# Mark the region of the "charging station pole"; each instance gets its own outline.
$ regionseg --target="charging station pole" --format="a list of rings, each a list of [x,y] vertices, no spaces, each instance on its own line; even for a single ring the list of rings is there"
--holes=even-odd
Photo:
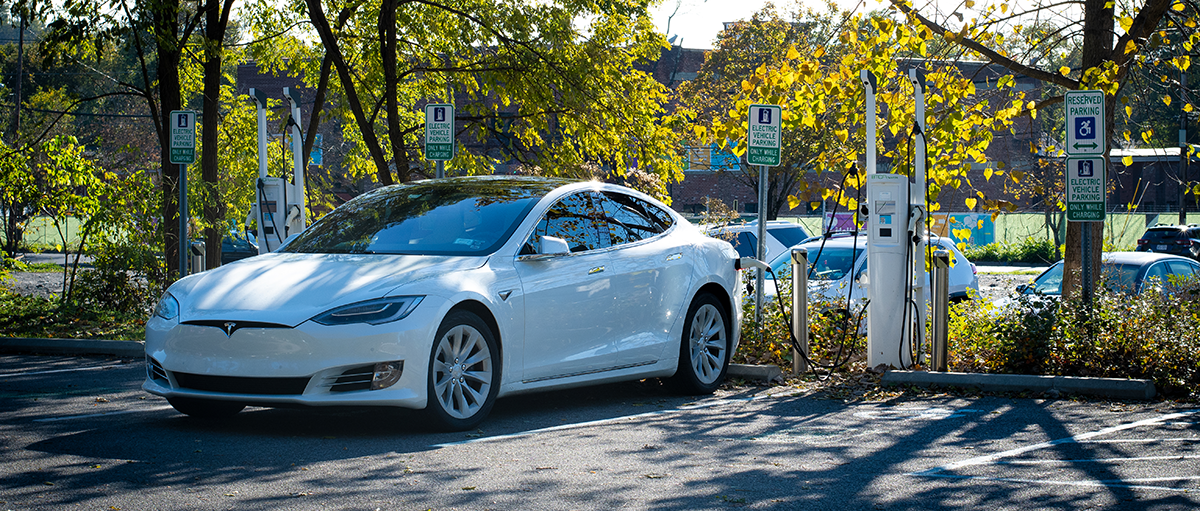
[[[930,282],[928,269],[931,261],[928,246],[928,233],[925,228],[926,210],[926,143],[926,108],[924,95],[926,83],[924,73],[916,68],[910,68],[909,77],[914,89],[914,111],[916,132],[913,139],[914,186],[910,187],[910,211],[917,213],[911,215],[909,230],[916,242],[916,250],[912,258],[913,274],[915,278],[913,298],[917,307],[916,331],[911,333],[910,340],[919,347],[924,346],[927,338],[926,329],[930,296],[929,290]]]
[[[287,205],[289,212],[288,233],[293,234],[303,231],[307,224],[305,170],[307,166],[303,152],[303,137],[300,129],[301,115],[298,98],[294,96],[290,88],[283,88],[283,94],[289,103],[292,121],[289,127],[289,132],[291,136],[291,146],[293,154],[293,203]],[[290,212],[293,205],[299,205],[299,213],[292,218]]]
[[[275,227],[267,228],[265,220],[269,214],[264,210],[268,206],[264,202],[265,191],[260,191],[260,187],[268,177],[268,140],[266,114],[267,96],[263,91],[250,88],[250,96],[255,100],[257,122],[258,176],[255,185],[255,199],[248,213],[247,225],[252,218],[255,222],[256,228],[255,233],[259,255],[271,252],[266,234]]]

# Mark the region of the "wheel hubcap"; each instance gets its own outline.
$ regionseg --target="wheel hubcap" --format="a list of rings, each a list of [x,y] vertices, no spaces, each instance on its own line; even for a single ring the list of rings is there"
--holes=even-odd
[[[493,373],[493,361],[487,342],[479,331],[469,325],[459,325],[449,330],[438,342],[437,348],[434,353],[433,370],[434,394],[433,398],[448,415],[458,419],[465,419],[474,416],[484,405],[490,393]]]
[[[699,381],[704,384],[710,384],[716,381],[720,375],[723,365],[726,349],[726,340],[725,323],[718,308],[711,304],[705,304],[698,309],[692,320],[690,327],[690,353],[693,372]]]

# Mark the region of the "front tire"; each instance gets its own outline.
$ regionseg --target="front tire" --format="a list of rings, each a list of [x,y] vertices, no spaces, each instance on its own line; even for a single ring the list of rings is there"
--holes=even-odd
[[[500,376],[499,351],[493,332],[477,315],[464,311],[453,311],[446,317],[436,334],[431,353],[427,389],[428,401],[425,411],[434,428],[449,431],[461,431],[476,427],[490,412],[498,395]]]
[[[205,419],[218,419],[231,417],[245,408],[245,404],[236,402],[191,398],[177,397],[168,399],[169,404],[180,413],[196,418]]]
[[[711,394],[723,383],[729,365],[732,328],[727,310],[717,298],[710,294],[704,294],[696,297],[688,309],[682,334],[678,367],[671,381],[681,392],[689,394]]]

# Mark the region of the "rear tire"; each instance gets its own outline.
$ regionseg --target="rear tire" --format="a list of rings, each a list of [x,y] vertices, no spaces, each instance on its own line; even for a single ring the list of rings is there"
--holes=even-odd
[[[677,371],[670,381],[680,392],[693,395],[712,394],[724,381],[728,368],[732,343],[730,337],[732,329],[728,312],[721,302],[714,296],[706,293],[697,296],[689,307],[685,320],[681,339],[679,359]]]
[[[492,331],[477,315],[460,310],[450,312],[437,331],[432,348],[428,374],[426,415],[435,429],[447,431],[461,431],[474,428],[484,420],[492,408],[498,394],[500,378],[500,365],[498,344]]]
[[[236,402],[180,397],[168,399],[169,404],[180,413],[199,419],[218,419],[231,417],[245,408],[245,404]]]

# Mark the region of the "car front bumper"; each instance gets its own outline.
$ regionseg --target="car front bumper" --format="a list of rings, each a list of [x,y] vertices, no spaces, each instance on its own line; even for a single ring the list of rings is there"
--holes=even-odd
[[[262,406],[389,406],[420,409],[426,406],[429,358],[437,324],[435,307],[418,308],[410,316],[396,322],[376,326],[364,324],[325,326],[309,321],[293,328],[252,326],[235,330],[228,334],[220,327],[181,323],[156,317],[147,322],[147,377],[142,388],[150,393],[168,398],[183,397],[233,401]],[[380,362],[402,362],[402,372],[398,382],[386,388],[371,391],[370,384],[375,364]]]

